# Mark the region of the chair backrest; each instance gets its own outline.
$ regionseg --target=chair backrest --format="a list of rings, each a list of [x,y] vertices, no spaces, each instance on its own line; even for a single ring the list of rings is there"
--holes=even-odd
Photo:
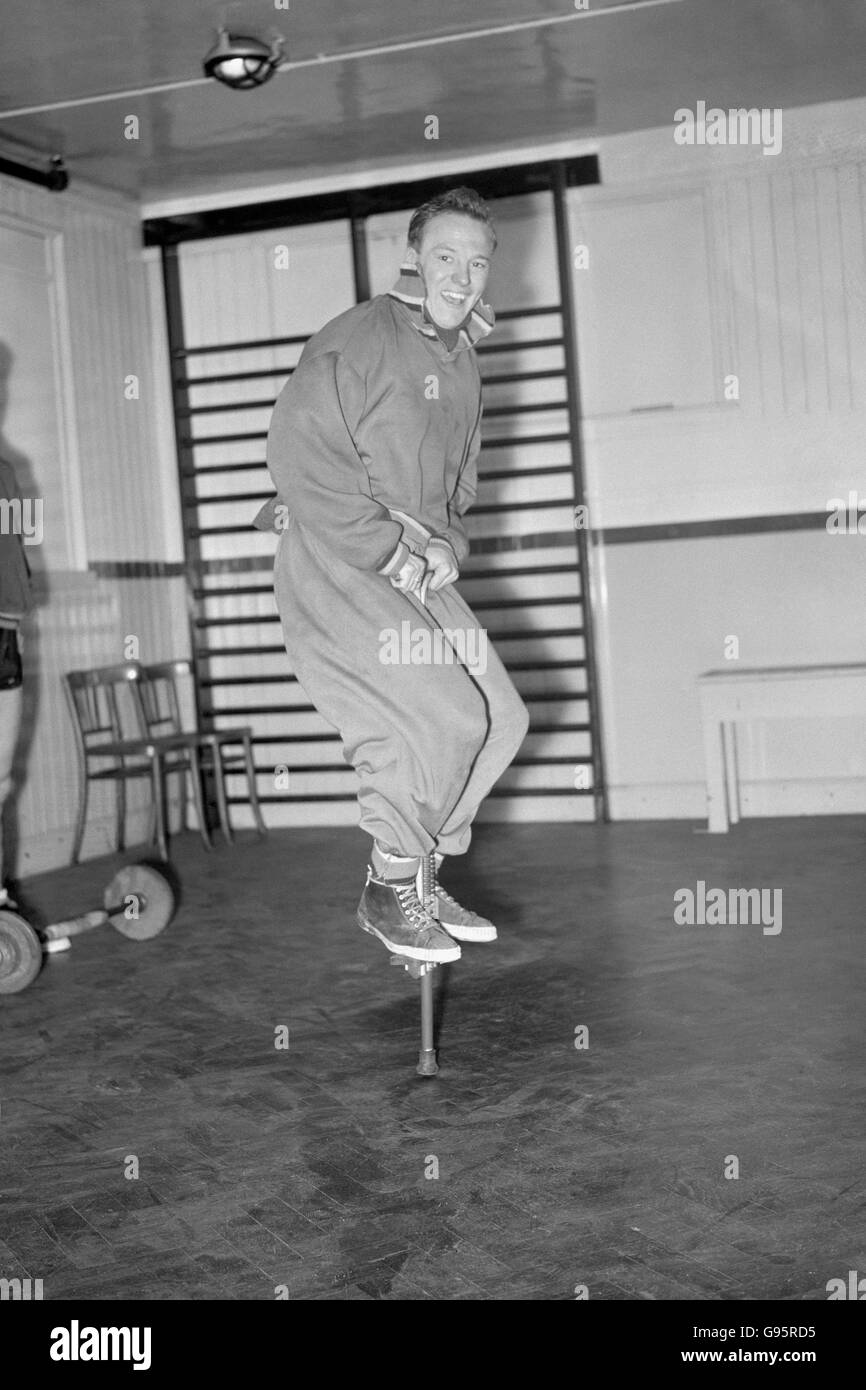
[[[180,659],[167,662],[146,664],[141,667],[142,679],[140,689],[146,727],[151,736],[180,733],[183,729],[178,689],[178,680],[189,676],[191,669],[190,661]]]
[[[140,691],[141,668],[138,662],[126,662],[105,667],[67,672],[62,678],[79,750],[85,753],[98,753],[101,744],[146,737],[147,731]]]

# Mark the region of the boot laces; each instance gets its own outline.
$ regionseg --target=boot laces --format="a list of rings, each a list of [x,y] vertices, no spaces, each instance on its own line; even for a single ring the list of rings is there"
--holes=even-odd
[[[402,887],[392,884],[406,916],[412,925],[420,929],[431,927],[436,925],[418,898],[414,883]]]

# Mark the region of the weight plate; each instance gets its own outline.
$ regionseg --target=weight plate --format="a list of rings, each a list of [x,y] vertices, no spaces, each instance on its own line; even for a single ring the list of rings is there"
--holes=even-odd
[[[111,914],[109,919],[116,930],[128,938],[135,940],[146,940],[158,935],[169,924],[174,912],[175,905],[173,892],[166,878],[156,870],[144,865],[132,865],[120,870],[105,890],[104,903],[106,909],[121,908]]]
[[[25,919],[8,910],[0,910],[0,994],[10,994],[22,991],[28,987],[39,973],[42,963],[42,948],[37,934]]]

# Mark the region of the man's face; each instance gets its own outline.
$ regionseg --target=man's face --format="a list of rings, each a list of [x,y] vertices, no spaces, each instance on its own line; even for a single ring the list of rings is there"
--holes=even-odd
[[[419,251],[409,248],[408,258],[418,266],[427,290],[426,303],[427,311],[436,324],[443,328],[456,328],[465,318],[481,296],[487,282],[492,256],[492,239],[485,225],[478,220],[465,214],[446,212],[434,216],[424,229]]]

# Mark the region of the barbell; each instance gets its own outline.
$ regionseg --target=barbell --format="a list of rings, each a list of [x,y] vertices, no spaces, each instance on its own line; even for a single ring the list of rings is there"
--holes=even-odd
[[[174,893],[167,879],[155,869],[145,865],[129,865],[120,870],[106,887],[103,898],[103,907],[48,926],[38,932],[16,912],[0,909],[0,994],[12,994],[26,989],[37,976],[42,966],[43,952],[59,949],[56,944],[110,922],[124,937],[140,941],[156,937],[169,923],[175,911]]]

